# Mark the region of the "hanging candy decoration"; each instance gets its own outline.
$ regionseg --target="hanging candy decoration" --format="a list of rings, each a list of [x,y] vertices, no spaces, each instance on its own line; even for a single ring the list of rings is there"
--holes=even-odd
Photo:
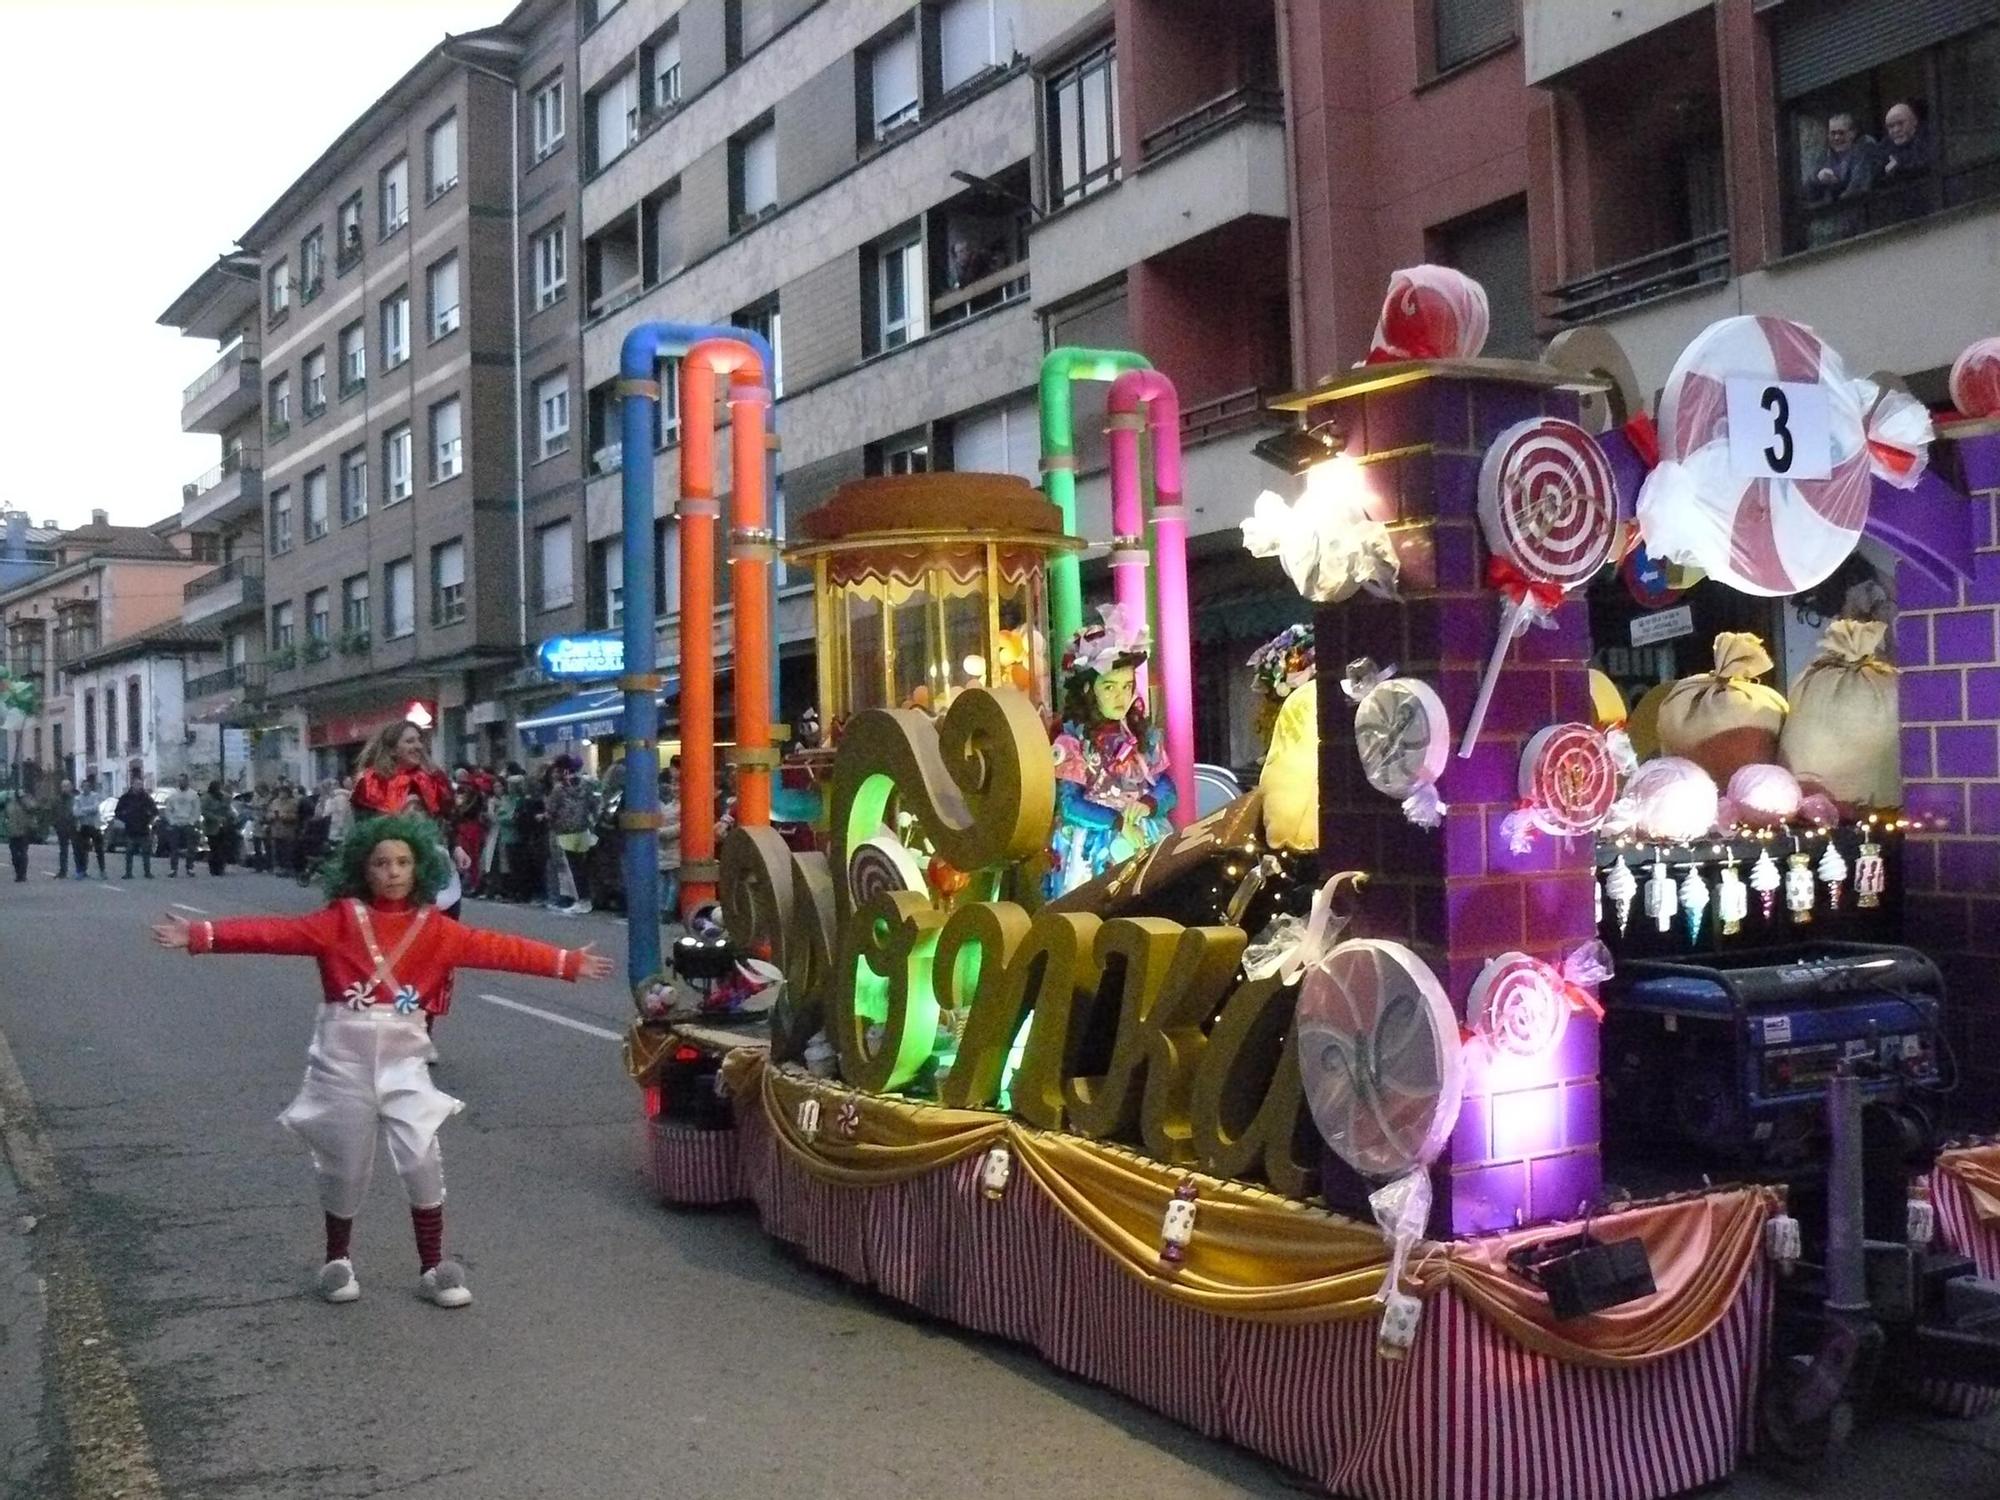
[[[1806,925],[1812,923],[1815,898],[1815,884],[1809,856],[1801,851],[1788,856],[1784,880],[1785,899],[1790,918],[1795,925]]]
[[[1950,373],[1949,390],[1954,407],[1963,416],[1976,419],[2000,416],[2000,336],[1981,338],[1966,348],[1955,362]]]
[[[1749,882],[1750,887],[1758,893],[1763,920],[1768,923],[1774,919],[1777,893],[1785,881],[1768,847],[1763,849],[1753,867]]]
[[[1356,748],[1365,777],[1373,789],[1400,802],[1407,820],[1420,827],[1436,829],[1449,807],[1436,796],[1435,784],[1450,759],[1449,719],[1442,700],[1426,683],[1393,677],[1394,668],[1381,668],[1366,657],[1350,662],[1341,689],[1356,705],[1354,729]]]
[[[1818,879],[1828,887],[1829,910],[1838,911],[1843,887],[1849,875],[1848,863],[1835,842],[1830,838],[1817,866]]]
[[[1670,931],[1678,906],[1677,889],[1661,853],[1658,850],[1645,889],[1645,908],[1647,916],[1654,921],[1657,932],[1664,934]]]
[[[1603,887],[1605,896],[1611,901],[1616,917],[1617,930],[1622,939],[1626,932],[1633,902],[1637,893],[1637,879],[1621,853],[1607,872]]]
[[[1622,772],[1610,736],[1585,723],[1569,723],[1546,727],[1535,734],[1524,747],[1518,773],[1519,806],[1503,820],[1503,827],[1513,851],[1524,854],[1531,845],[1533,829],[1566,838],[1592,834],[1605,824],[1617,797]]]
[[[1485,453],[1479,479],[1479,515],[1490,554],[1488,577],[1505,596],[1499,633],[1459,748],[1461,757],[1471,756],[1509,647],[1531,623],[1549,624],[1565,593],[1581,587],[1610,560],[1618,532],[1616,480],[1598,440],[1575,423],[1544,416],[1519,423],[1503,431]]]
[[[1716,913],[1720,936],[1733,936],[1738,934],[1748,914],[1748,890],[1741,876],[1736,859],[1732,858],[1724,864],[1716,889]]]
[[[1487,294],[1481,284],[1454,268],[1425,264],[1393,272],[1365,364],[1424,359],[1462,359],[1475,357],[1483,350],[1491,323]]]
[[[1690,945],[1698,945],[1705,915],[1711,899],[1709,887],[1700,875],[1700,863],[1691,863],[1683,867],[1688,871],[1679,887],[1678,898]]]
[[[1871,909],[1880,907],[1887,883],[1882,846],[1864,837],[1854,869],[1854,879],[1858,907]]]
[[[1917,484],[1927,463],[1932,429],[1928,412],[1910,396],[1849,378],[1840,356],[1803,325],[1772,316],[1737,316],[1712,324],[1686,347],[1664,387],[1659,410],[1660,463],[1646,478],[1636,504],[1645,548],[1653,557],[1694,566],[1740,592],[1775,597],[1810,589],[1828,577],[1853,551],[1867,519],[1873,477],[1907,490]]]

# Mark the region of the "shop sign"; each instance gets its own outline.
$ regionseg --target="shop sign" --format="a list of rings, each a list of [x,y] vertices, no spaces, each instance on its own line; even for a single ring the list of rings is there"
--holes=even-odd
[[[538,656],[543,673],[548,677],[567,680],[594,679],[617,676],[624,671],[624,645],[622,636],[608,634],[551,637],[540,644]]]
[[[395,706],[327,717],[310,723],[308,730],[308,744],[314,748],[360,743],[389,724],[405,719],[428,731],[435,723],[437,707],[433,700],[411,700]]]
[[[471,705],[467,711],[467,725],[474,727],[505,722],[507,718],[505,707],[496,700],[483,700]]]
[[[1631,645],[1636,649],[1694,634],[1694,624],[1691,606],[1683,605],[1676,608],[1657,612],[1634,619],[1630,626]]]

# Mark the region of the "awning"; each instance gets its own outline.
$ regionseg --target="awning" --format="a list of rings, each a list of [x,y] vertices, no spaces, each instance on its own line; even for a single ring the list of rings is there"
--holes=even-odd
[[[616,735],[621,732],[624,694],[616,688],[597,688],[562,700],[529,718],[518,721],[516,727],[525,745],[531,748],[546,748],[563,741],[578,742]],[[655,702],[661,706],[677,695],[678,683],[669,679]]]

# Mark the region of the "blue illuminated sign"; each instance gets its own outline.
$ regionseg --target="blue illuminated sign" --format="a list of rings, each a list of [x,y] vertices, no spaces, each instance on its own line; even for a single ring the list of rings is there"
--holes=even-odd
[[[624,649],[622,636],[606,634],[551,637],[540,644],[538,655],[540,667],[547,676],[558,679],[596,679],[619,676],[624,670]]]

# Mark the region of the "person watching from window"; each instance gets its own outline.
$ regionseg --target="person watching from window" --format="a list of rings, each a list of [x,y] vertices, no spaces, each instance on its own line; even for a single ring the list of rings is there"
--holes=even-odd
[[[1882,148],[1881,176],[1884,186],[1896,186],[1928,174],[1932,165],[1930,142],[1925,137],[1916,109],[1908,102],[1897,102],[1887,111],[1884,118],[1886,140]]]
[[[1826,127],[1826,150],[1809,173],[1805,185],[1808,200],[1816,205],[1853,197],[1867,191],[1874,185],[1878,163],[1878,148],[1872,138],[1859,134],[1852,114],[1840,113],[1829,117]]]

